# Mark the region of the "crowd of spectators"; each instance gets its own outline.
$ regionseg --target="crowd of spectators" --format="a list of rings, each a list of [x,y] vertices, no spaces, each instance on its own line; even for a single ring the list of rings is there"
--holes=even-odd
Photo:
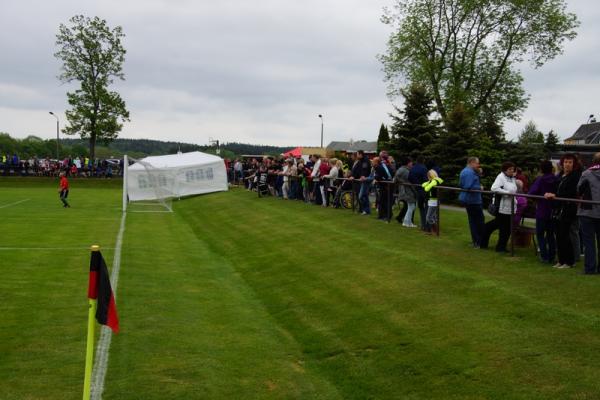
[[[37,156],[26,158],[21,158],[16,154],[5,154],[0,156],[0,176],[23,176],[58,177],[60,172],[64,171],[67,176],[75,178],[78,177],[86,177],[109,178],[122,175],[123,167],[123,159],[99,159],[91,160],[90,158],[81,156],[73,157],[69,156],[61,160],[53,159],[49,157],[42,158]]]
[[[528,177],[511,162],[507,161],[502,166],[489,190],[494,193],[488,209],[493,218],[486,223],[484,214],[481,179],[482,172],[478,157],[470,157],[459,177],[459,201],[466,209],[473,248],[487,249],[493,232],[499,230],[495,250],[502,253],[507,252],[507,244],[516,227],[522,224],[527,209],[530,217],[535,219],[535,234],[541,263],[561,269],[574,267],[584,252],[584,274],[600,274],[600,264],[596,247],[600,240],[600,204],[585,203],[577,200],[600,201],[600,152],[586,171],[575,154],[565,154],[556,165],[547,160],[540,163],[539,174],[530,186]],[[373,204],[377,211],[377,218],[389,222],[393,216],[393,205],[397,202],[400,211],[394,218],[406,228],[419,228],[427,233],[437,233],[439,216],[438,189],[444,182],[439,166],[420,158],[395,160],[384,151],[372,159],[359,151],[353,155],[348,165],[337,159],[312,155],[306,161],[302,158],[255,158],[245,162],[239,158],[230,165],[230,180],[260,193],[273,195],[285,200],[297,200],[323,207],[340,207],[338,193],[342,190],[351,190],[357,200],[358,211],[363,215],[370,215]],[[420,217],[418,226],[414,222],[417,211]]]

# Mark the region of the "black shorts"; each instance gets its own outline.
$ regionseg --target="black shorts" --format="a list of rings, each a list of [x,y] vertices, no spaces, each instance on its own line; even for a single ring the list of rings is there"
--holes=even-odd
[[[69,190],[61,190],[60,194],[60,198],[62,199],[66,199],[68,196]]]

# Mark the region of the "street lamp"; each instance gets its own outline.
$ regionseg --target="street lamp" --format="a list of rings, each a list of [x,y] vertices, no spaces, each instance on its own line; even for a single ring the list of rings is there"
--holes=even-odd
[[[595,122],[596,122],[596,121],[593,114],[591,114],[588,119],[587,122],[588,123],[593,122],[591,123]]]
[[[318,116],[321,120],[321,146],[319,147],[323,148],[323,116],[324,115],[320,114]]]
[[[51,111],[48,113],[56,118],[56,137],[57,135],[56,142],[56,159],[59,160],[59,120],[58,116]]]

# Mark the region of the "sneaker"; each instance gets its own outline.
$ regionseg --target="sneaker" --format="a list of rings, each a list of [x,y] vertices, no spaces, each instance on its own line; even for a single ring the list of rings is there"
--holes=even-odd
[[[559,262],[556,263],[556,264],[551,267],[556,268],[561,268],[562,266],[563,265]]]
[[[364,210],[362,213],[361,211],[361,215],[368,215],[368,212],[367,214]]]
[[[568,269],[574,267],[572,266],[567,264],[563,264],[560,266],[556,268],[561,269]]]

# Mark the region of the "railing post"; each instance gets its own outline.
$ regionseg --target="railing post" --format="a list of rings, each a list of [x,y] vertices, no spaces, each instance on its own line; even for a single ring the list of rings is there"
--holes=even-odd
[[[441,210],[440,203],[441,205],[440,197],[442,197],[438,195],[437,204],[437,223],[436,236],[439,237],[440,235],[441,217]],[[441,195],[441,190],[440,193]]]
[[[515,210],[514,209],[515,197],[511,195],[510,194],[511,204],[510,225],[510,233],[511,257],[514,257],[514,214]]]

